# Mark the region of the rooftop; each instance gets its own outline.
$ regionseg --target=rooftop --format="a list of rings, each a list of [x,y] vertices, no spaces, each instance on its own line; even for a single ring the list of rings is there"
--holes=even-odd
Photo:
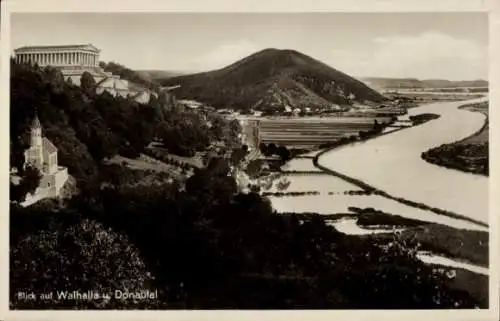
[[[57,149],[53,143],[48,139],[45,137],[43,137],[42,144],[43,144],[43,148],[50,154],[57,153]]]
[[[100,52],[100,49],[89,43],[90,44],[85,44],[63,45],[46,45],[30,46],[26,46],[20,47],[14,50],[16,52],[30,50],[37,50],[56,49],[67,49],[78,50],[76,49],[85,50],[89,50],[97,52]]]

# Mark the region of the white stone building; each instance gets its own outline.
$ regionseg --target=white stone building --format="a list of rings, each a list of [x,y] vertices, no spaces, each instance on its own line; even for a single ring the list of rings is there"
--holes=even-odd
[[[20,63],[36,63],[41,67],[50,66],[58,68],[66,79],[70,78],[74,85],[80,86],[81,75],[85,72],[91,73],[96,82],[96,92],[100,94],[105,91],[109,92],[112,96],[132,97],[137,101],[141,103],[148,103],[151,96],[157,94],[148,89],[129,82],[119,76],[103,70],[99,65],[99,60],[100,50],[91,44],[85,44],[83,45],[43,46],[27,46],[18,48],[14,50],[15,56],[15,60]]]
[[[30,164],[39,170],[42,176],[38,187],[33,194],[27,194],[25,201],[20,205],[27,206],[45,198],[49,198],[58,197],[62,188],[68,179],[67,167],[58,166],[57,149],[51,141],[45,137],[42,136],[42,130],[40,122],[37,116],[34,117],[31,128],[31,133],[30,146],[25,152],[25,166]]]

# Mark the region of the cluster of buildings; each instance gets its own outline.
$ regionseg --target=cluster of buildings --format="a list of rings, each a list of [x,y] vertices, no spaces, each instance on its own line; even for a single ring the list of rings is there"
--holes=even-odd
[[[120,76],[104,71],[99,64],[100,50],[91,44],[84,45],[42,46],[25,46],[14,50],[16,62],[23,63],[36,64],[41,67],[51,66],[60,70],[65,79],[70,79],[74,85],[80,85],[82,75],[86,72],[92,75],[96,82],[96,93],[100,94],[106,92],[115,97],[131,97],[139,103],[148,103],[152,96],[158,97],[158,94],[139,85],[120,78]],[[21,205],[28,206],[37,202],[42,199],[59,197],[69,177],[67,168],[58,165],[58,151],[56,147],[48,138],[43,136],[41,124],[36,115],[31,124],[30,136],[30,146],[25,152],[25,161],[24,166],[32,166],[40,172],[41,178],[39,185],[33,193],[28,193]],[[21,183],[21,179],[18,175],[17,170],[13,169],[11,173],[11,183],[16,184]]]
[[[121,78],[117,75],[104,71],[99,65],[99,60],[100,50],[91,44],[84,45],[41,46],[27,46],[18,48],[14,50],[15,56],[15,60],[20,63],[28,63],[37,64],[41,67],[50,66],[58,68],[66,79],[70,79],[76,85],[80,85],[81,76],[85,72],[91,73],[96,82],[96,92],[99,94],[105,91],[114,96],[131,97],[139,103],[148,103],[152,95],[157,97],[157,93]]]

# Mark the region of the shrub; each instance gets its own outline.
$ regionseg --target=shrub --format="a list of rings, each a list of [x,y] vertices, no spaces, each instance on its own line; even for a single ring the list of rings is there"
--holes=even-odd
[[[151,289],[153,278],[148,271],[137,250],[130,244],[125,236],[106,228],[101,224],[88,219],[67,225],[63,222],[68,217],[63,216],[53,219],[47,228],[20,236],[11,247],[11,304],[13,308],[111,308],[119,306],[123,307],[124,303],[113,299],[114,291],[118,289],[131,292]],[[85,300],[65,300],[58,297],[57,293],[63,291],[78,291],[82,293],[89,291],[94,291],[100,294],[109,293],[111,299]],[[44,301],[40,300],[31,301],[17,300],[15,294],[21,291],[39,293],[53,293],[53,299]],[[125,305],[140,307],[147,301],[130,300]]]

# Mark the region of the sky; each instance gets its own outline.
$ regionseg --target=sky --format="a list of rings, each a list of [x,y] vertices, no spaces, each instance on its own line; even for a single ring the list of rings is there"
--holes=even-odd
[[[486,13],[473,12],[424,13],[12,13],[11,18],[11,49],[28,45],[92,44],[101,49],[101,61],[114,61],[136,70],[161,70],[191,72],[205,71],[221,68],[257,51],[268,48],[293,49],[304,53],[354,77],[383,77],[462,80],[488,79],[488,20]]]

